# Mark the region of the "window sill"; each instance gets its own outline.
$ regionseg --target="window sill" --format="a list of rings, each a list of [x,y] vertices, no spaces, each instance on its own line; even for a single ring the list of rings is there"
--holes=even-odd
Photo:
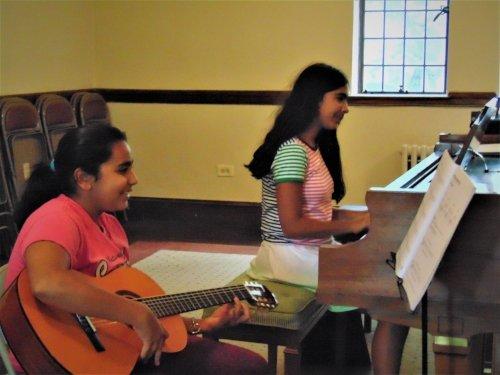
[[[403,95],[389,94],[357,94],[349,96],[349,104],[353,106],[405,106],[446,107],[450,106],[461,107],[475,107],[479,108],[484,106],[490,99],[496,95],[494,92],[451,92],[447,94],[431,95],[413,95],[407,94]]]

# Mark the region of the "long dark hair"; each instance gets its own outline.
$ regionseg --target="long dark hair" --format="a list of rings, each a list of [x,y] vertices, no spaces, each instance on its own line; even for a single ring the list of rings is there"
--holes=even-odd
[[[115,127],[99,125],[92,125],[68,131],[59,142],[52,165],[42,164],[37,165],[28,180],[21,198],[16,208],[15,217],[19,229],[31,213],[46,202],[62,193],[71,196],[75,194],[77,188],[74,178],[74,172],[78,167],[88,174],[99,178],[99,170],[101,165],[111,157],[113,144],[119,141],[126,141],[126,134]]]
[[[254,153],[252,161],[246,166],[255,178],[260,179],[268,174],[272,163],[279,147],[282,143],[304,132],[318,115],[319,105],[325,93],[338,89],[348,84],[348,78],[339,70],[326,64],[318,63],[309,66],[302,71],[296,80],[288,97],[276,118],[273,126],[267,134],[263,143]],[[334,191],[332,198],[339,202],[345,194],[345,185],[343,179],[340,151],[336,130],[330,130],[322,129],[318,136],[317,141],[321,154],[334,182]]]

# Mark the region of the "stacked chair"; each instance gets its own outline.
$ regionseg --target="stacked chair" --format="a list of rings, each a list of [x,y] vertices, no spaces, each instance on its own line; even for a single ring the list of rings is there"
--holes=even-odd
[[[61,96],[53,94],[43,94],[36,100],[36,106],[41,122],[42,128],[47,140],[51,157],[53,158],[59,142],[65,133],[69,130],[77,127],[76,117],[72,107],[68,100]]]
[[[11,375],[15,375],[13,367],[9,357],[9,352],[8,345],[2,332],[0,328],[0,357],[4,366],[3,370],[4,370],[6,374]],[[0,266],[0,291],[1,289],[3,292],[4,282],[7,272],[7,265],[2,265],[4,266]]]
[[[8,258],[17,234],[17,230],[14,220],[13,210],[22,194],[26,182],[35,166],[41,162],[47,162],[49,158],[49,149],[36,109],[32,103],[22,98],[16,97],[8,97],[0,100],[0,124],[1,144],[0,165],[0,262],[5,262]]]
[[[100,94],[91,92],[76,92],[71,98],[71,104],[77,120],[78,126],[99,125],[111,125],[111,118],[109,109],[105,100]]]
[[[48,163],[50,159],[49,146],[42,128],[38,113],[34,105],[25,99],[16,97],[11,97],[0,100],[0,125],[2,137],[2,150],[6,160],[6,173],[8,177],[9,189],[14,204],[18,201],[22,194],[26,182],[35,166],[40,163]]]
[[[3,158],[0,152],[0,262],[5,263],[9,258],[11,249],[15,241],[17,234],[16,226],[14,221],[13,212],[13,208],[8,189],[7,179],[5,174]]]

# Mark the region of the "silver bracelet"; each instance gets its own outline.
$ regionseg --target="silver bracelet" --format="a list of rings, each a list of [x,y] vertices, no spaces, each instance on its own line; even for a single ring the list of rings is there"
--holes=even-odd
[[[201,328],[199,322],[195,318],[191,318],[191,321],[188,329],[188,333],[191,335],[197,335],[201,333]]]

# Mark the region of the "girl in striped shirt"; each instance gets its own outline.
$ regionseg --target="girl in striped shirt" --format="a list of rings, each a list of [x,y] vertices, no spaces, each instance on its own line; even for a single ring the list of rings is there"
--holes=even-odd
[[[348,109],[348,80],[342,72],[325,64],[313,64],[305,69],[298,77],[291,92],[263,143],[255,152],[252,161],[246,166],[255,178],[262,180],[262,213],[261,222],[262,242],[258,253],[247,272],[251,278],[280,281],[316,289],[318,281],[318,253],[320,245],[336,243],[332,236],[348,233],[360,233],[369,226],[369,216],[367,212],[348,211],[341,220],[333,216],[333,200],[340,201],[345,194],[339,146],[336,131]],[[326,315],[318,325],[328,329],[313,329],[310,342],[311,353],[318,353],[309,361],[317,362],[318,357],[323,364],[334,362],[338,363],[338,359],[323,360],[333,353],[335,320],[338,316],[332,313]],[[361,341],[363,363],[357,365],[369,365],[369,357],[361,327],[359,311],[352,311],[346,321],[353,321]],[[335,312],[351,311],[353,307],[338,307]],[[303,353],[307,358],[307,349]],[[328,340],[332,345],[325,345]]]
[[[256,151],[248,167],[254,177],[262,180],[262,216],[261,220],[262,242],[258,255],[253,261],[249,272],[250,276],[261,279],[271,279],[311,287],[317,287],[318,250],[320,245],[335,243],[333,236],[350,232],[359,233],[369,226],[368,212],[349,212],[343,220],[332,220],[333,199],[339,202],[345,194],[339,146],[336,131],[348,109],[348,80],[341,71],[324,64],[313,64],[305,69],[298,77],[289,96],[262,144]]]

